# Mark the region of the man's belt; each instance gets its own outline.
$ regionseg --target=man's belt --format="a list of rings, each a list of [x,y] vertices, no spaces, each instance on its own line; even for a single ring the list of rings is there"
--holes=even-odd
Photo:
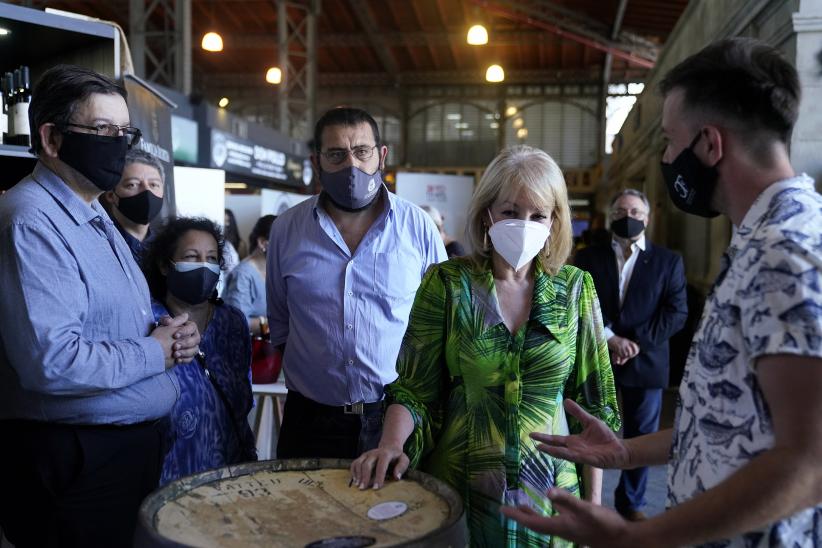
[[[359,402],[343,405],[343,414],[350,414],[361,415],[383,409],[383,401],[369,403]]]
[[[348,415],[361,415],[383,410],[385,401],[384,400],[373,402],[357,402],[340,406],[333,406],[320,403],[303,395],[295,391],[289,390],[289,397],[295,397],[303,401],[303,405],[313,406],[323,412],[332,413],[337,413],[341,412]]]

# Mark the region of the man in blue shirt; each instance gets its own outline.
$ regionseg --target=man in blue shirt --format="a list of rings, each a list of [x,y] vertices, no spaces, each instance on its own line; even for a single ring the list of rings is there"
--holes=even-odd
[[[131,251],[137,263],[141,264],[143,252],[152,239],[149,223],[159,214],[163,206],[164,188],[164,168],[158,159],[146,151],[132,148],[128,150],[125,160],[125,167],[120,181],[115,188],[104,193],[100,199]]]
[[[396,378],[396,360],[416,290],[429,265],[446,260],[445,248],[433,222],[421,209],[391,193],[383,185],[381,175],[388,149],[381,144],[378,126],[369,114],[359,109],[339,108],[327,112],[315,125],[313,164],[324,191],[280,215],[272,226],[267,257],[267,296],[271,342],[276,346],[284,345],[284,370],[288,391],[277,453],[279,458],[319,457],[334,458],[354,458],[367,449],[375,448],[381,435],[383,387]]]
[[[3,493],[0,499],[0,526],[8,539],[17,546],[130,546],[139,503],[157,485],[163,451],[157,420],[169,412],[180,392],[168,370],[176,363],[188,362],[196,354],[200,336],[186,315],[165,319],[155,328],[147,285],[129,250],[96,198],[119,182],[127,149],[138,142],[140,131],[130,126],[125,90],[110,79],[80,67],[60,65],[46,71],[35,88],[30,105],[33,150],[39,158],[33,172],[0,198],[0,284],[0,428]]]

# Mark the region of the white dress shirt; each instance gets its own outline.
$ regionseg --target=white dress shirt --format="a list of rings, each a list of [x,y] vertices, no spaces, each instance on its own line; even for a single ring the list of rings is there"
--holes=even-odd
[[[615,254],[617,271],[619,278],[618,282],[619,288],[619,297],[620,307],[622,306],[629,283],[640,251],[644,251],[646,247],[644,233],[634,242],[630,244],[631,254],[626,260],[624,253],[624,249],[616,238],[612,238],[611,246]],[[606,340],[614,336],[613,332],[609,327],[605,327]]]

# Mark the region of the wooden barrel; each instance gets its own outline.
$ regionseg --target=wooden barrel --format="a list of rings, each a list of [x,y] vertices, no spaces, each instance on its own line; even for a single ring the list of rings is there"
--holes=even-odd
[[[412,547],[435,546],[464,547],[467,543],[463,504],[457,492],[444,483],[422,472],[409,470],[400,481],[388,481],[381,490],[350,488],[349,461],[329,459],[295,459],[264,461],[216,469],[175,481],[149,495],[141,505],[135,543],[138,547],[159,546],[237,547],[260,546],[272,547],[351,548],[369,546],[397,546]]]

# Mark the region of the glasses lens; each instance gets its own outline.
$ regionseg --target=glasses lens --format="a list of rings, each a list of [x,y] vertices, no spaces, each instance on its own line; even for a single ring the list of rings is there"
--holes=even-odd
[[[97,126],[97,134],[102,136],[113,137],[119,136],[120,132],[120,127],[116,125],[106,124],[104,125]]]
[[[344,161],[348,153],[345,151],[336,150],[324,153],[325,158],[332,164],[338,164]]]
[[[623,208],[618,208],[611,211],[614,218],[620,218],[629,215],[634,218],[643,218],[646,216],[646,212],[642,209],[634,208],[627,210]]]
[[[374,147],[358,147],[353,150],[354,155],[358,160],[363,161],[370,159],[373,155]]]

